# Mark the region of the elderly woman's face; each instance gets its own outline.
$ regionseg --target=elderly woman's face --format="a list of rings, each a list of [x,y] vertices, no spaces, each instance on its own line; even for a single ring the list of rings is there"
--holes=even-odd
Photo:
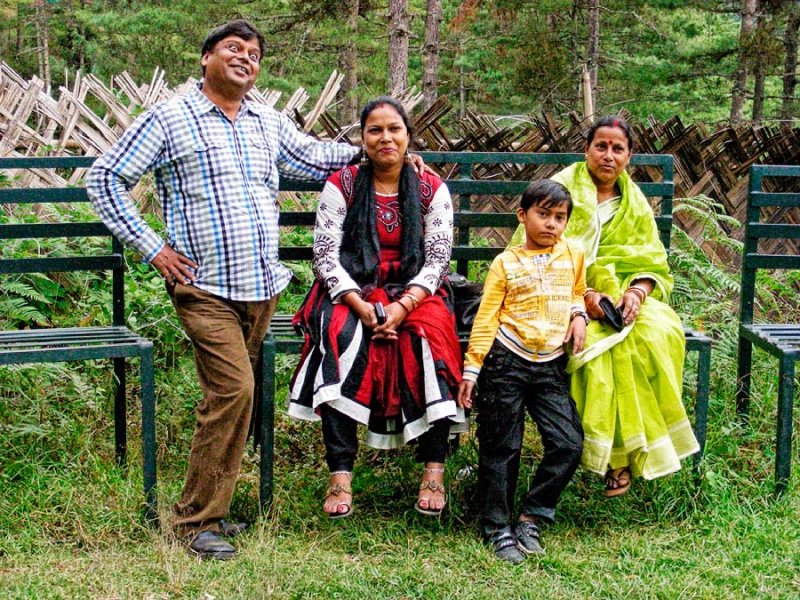
[[[594,137],[586,146],[585,154],[589,172],[596,183],[614,183],[630,161],[631,153],[625,132],[620,127],[600,127],[595,133]]]

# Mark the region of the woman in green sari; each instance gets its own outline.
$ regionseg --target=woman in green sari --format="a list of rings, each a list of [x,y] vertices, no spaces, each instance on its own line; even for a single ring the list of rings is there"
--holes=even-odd
[[[605,475],[607,497],[627,493],[633,476],[652,479],[680,470],[680,460],[698,451],[699,447],[682,404],[682,374],[685,340],[681,321],[668,304],[673,282],[649,202],[625,171],[633,151],[633,138],[629,124],[611,115],[598,120],[588,133],[585,149],[586,162],[576,163],[552,177],[569,189],[575,205],[565,236],[582,244],[586,255],[587,275],[586,310],[592,320],[587,328],[586,349],[571,358],[568,369],[572,373],[571,391],[582,419],[585,436],[582,464],[586,469]],[[606,297],[619,309],[624,326],[619,332],[606,321],[599,302]],[[510,244],[517,243],[519,229]]]

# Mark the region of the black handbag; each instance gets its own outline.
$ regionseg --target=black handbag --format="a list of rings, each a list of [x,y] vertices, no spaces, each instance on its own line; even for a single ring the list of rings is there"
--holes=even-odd
[[[447,282],[452,290],[454,310],[456,319],[457,331],[469,331],[473,324],[481,302],[482,297],[483,285],[469,280],[459,273],[449,273],[446,277]]]

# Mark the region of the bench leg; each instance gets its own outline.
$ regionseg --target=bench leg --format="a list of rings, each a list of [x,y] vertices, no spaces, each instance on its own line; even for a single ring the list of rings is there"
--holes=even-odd
[[[751,378],[752,356],[752,343],[745,339],[740,334],[738,346],[738,369],[736,399],[736,411],[740,421],[744,425],[749,424],[749,413]]]
[[[141,344],[141,387],[142,421],[143,469],[143,478],[146,507],[146,521],[151,524],[158,527],[156,457],[155,412],[154,377],[153,368],[153,346],[150,342]]]
[[[262,345],[260,400],[261,404],[261,442],[260,465],[260,502],[262,514],[270,509],[273,497],[274,457],[274,417],[275,409],[274,405],[275,393],[275,343],[268,334]]]
[[[707,343],[698,348],[697,382],[695,412],[695,433],[699,446],[699,450],[694,456],[694,461],[695,469],[698,469],[703,456],[707,435],[707,426],[709,405],[709,386],[711,362],[711,344]]]
[[[114,424],[115,438],[115,455],[117,464],[124,468],[126,465],[127,441],[126,416],[127,409],[126,400],[126,370],[125,372],[126,358],[113,358],[115,384]]]
[[[779,496],[786,490],[791,472],[792,420],[794,385],[794,361],[791,357],[783,356],[780,361],[779,384],[779,394],[777,412],[776,459],[775,473],[776,481],[776,492]]]

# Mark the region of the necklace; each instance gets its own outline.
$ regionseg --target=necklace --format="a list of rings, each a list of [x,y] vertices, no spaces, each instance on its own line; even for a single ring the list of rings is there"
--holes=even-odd
[[[390,195],[398,193],[399,182],[391,184],[386,184],[381,182],[376,179],[373,179],[374,187],[375,185],[376,192],[382,195]]]

